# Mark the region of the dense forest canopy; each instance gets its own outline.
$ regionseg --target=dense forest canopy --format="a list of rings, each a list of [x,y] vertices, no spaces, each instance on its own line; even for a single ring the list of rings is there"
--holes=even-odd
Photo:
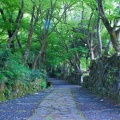
[[[0,3],[0,53],[1,57],[0,60],[1,78],[6,80],[6,76],[12,77],[21,73],[21,74],[30,69],[35,70],[35,69],[48,71],[49,72],[55,70],[59,71],[76,72],[82,72],[88,69],[91,60],[94,60],[100,57],[113,55],[115,53],[120,55],[120,0],[111,0],[107,1],[103,0],[13,0],[1,0]]]

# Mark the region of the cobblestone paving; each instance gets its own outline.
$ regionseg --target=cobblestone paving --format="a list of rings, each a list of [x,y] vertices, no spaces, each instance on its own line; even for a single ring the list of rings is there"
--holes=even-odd
[[[73,99],[71,91],[71,88],[75,88],[79,86],[70,85],[67,83],[59,80],[57,81],[53,81],[54,83],[54,85],[52,89],[53,89],[53,92],[44,99],[39,106],[37,110],[36,108],[35,114],[28,120],[85,120],[84,116],[83,115],[77,108],[75,101]]]
[[[93,94],[87,90],[82,88],[79,86],[75,85],[71,85],[64,81],[51,78],[52,79],[48,79],[53,83],[52,87],[44,91],[39,92],[34,94],[35,95],[29,95],[13,100],[8,100],[10,101],[0,103],[0,120],[120,120],[120,105],[115,104],[114,102],[109,99],[105,99],[94,94]]]
[[[42,102],[36,110],[34,114],[29,120],[120,120],[120,106],[116,104],[112,101],[110,99],[106,99],[97,95],[93,94],[87,90],[80,87],[81,86],[74,85],[70,85],[66,82],[61,80],[50,79],[51,82],[52,80],[54,84],[53,87],[53,93],[52,93],[48,96]]]

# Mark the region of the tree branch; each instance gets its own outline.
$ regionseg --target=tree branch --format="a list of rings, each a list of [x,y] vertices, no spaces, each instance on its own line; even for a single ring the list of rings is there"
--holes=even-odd
[[[11,45],[9,44],[13,41],[17,34],[19,30],[21,23],[24,11],[24,0],[21,0],[21,9],[19,11],[18,15],[16,19],[17,25],[16,29],[13,34],[9,39],[9,41],[8,45]]]

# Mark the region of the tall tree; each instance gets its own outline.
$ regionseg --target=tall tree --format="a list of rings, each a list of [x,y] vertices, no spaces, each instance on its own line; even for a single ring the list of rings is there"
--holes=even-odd
[[[3,2],[1,8],[0,7],[0,12],[2,16],[2,18],[4,22],[4,24],[6,24],[10,27],[7,27],[8,38],[9,36],[7,46],[11,48],[11,49],[15,49],[14,43],[14,39],[17,35],[19,31],[21,25],[22,17],[23,19],[24,7],[24,0],[20,0],[20,6],[18,2],[14,2],[17,3],[18,6],[16,8],[15,4],[12,5],[15,5],[11,7],[10,2],[9,0],[6,4],[6,2]],[[17,16],[15,19],[15,16],[16,14],[14,15],[11,13],[14,12],[15,14],[17,11]],[[17,9],[15,10],[13,11],[13,9]],[[8,9],[5,8],[9,7],[8,8]]]
[[[32,42],[32,37],[34,32],[39,18],[40,10],[40,0],[38,2],[38,6],[35,2],[31,2],[33,3],[31,14],[30,29],[29,27],[28,39],[25,52],[24,55],[24,63],[26,64],[30,51],[30,49]]]
[[[111,41],[114,48],[117,54],[118,53],[120,56],[120,45],[119,41],[120,37],[120,29],[118,23],[119,25],[119,17],[114,17],[113,26],[112,26],[110,21],[107,17],[105,11],[103,3],[103,0],[97,0],[99,13],[101,17],[102,21],[105,26],[107,30],[110,35]],[[120,7],[118,7],[119,11],[118,15],[119,14],[120,16]],[[119,5],[120,3],[120,2],[118,3]]]

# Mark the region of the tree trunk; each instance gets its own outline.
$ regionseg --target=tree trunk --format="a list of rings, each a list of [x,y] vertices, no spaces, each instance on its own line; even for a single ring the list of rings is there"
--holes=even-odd
[[[38,61],[41,60],[41,57],[44,52],[45,48],[46,48],[46,44],[48,35],[48,31],[47,30],[43,41],[42,46],[39,52],[39,53],[35,59],[33,65],[32,69],[35,69]]]
[[[32,37],[34,33],[34,31],[36,27],[38,21],[40,10],[40,4],[37,9],[35,4],[36,3],[33,4],[32,15],[30,23],[30,28],[28,36],[28,41],[26,47],[26,49],[24,55],[24,62],[26,65],[30,51],[30,49],[32,42]],[[36,16],[35,14],[36,11]]]
[[[99,13],[101,17],[102,21],[105,26],[107,30],[110,35],[111,41],[114,48],[117,54],[120,55],[120,45],[119,40],[120,28],[116,30],[116,28],[118,28],[115,23],[114,27],[111,27],[111,25],[108,19],[105,14],[103,6],[102,0],[96,0],[98,1],[98,5]]]
[[[16,37],[19,48],[22,48],[22,45],[19,38],[18,37],[17,35]]]
[[[97,27],[97,35],[98,41],[99,51],[99,55],[101,58],[102,54],[102,43],[100,30],[100,16],[98,16]]]
[[[10,47],[12,43],[13,45],[11,46],[14,46],[14,42],[13,41],[15,37],[16,37],[18,32],[20,28],[21,23],[24,11],[24,0],[21,0],[21,8],[18,13],[18,15],[16,19],[16,23],[17,23],[16,29],[12,32],[12,34],[9,38],[8,43],[8,47],[10,44]]]
[[[95,58],[93,45],[93,33],[90,33],[90,52],[91,60],[94,60]]]
[[[33,63],[33,69],[35,69],[38,61],[41,60],[41,57],[44,56],[44,62],[43,60],[44,64],[46,61],[45,57],[46,51],[47,42],[49,27],[50,29],[50,23],[52,19],[53,15],[54,9],[56,5],[57,0],[56,0],[53,5],[52,0],[51,3],[51,9],[49,9],[47,10],[46,19],[44,27],[45,31],[43,41],[42,46],[38,54]]]
[[[21,7],[18,13],[18,15],[16,19],[16,23],[13,22],[13,20],[12,16],[9,16],[9,23],[10,23],[14,24],[12,23],[16,24],[16,29],[7,29],[8,34],[9,38],[7,45],[7,47],[14,49],[15,48],[14,43],[14,39],[17,35],[18,31],[19,31],[22,19],[24,11],[24,0],[21,0]],[[1,8],[0,10],[1,14],[4,21],[5,22],[6,22],[6,18],[4,14],[4,12]]]
[[[110,35],[111,40],[114,48],[117,54],[120,55],[120,42],[119,41],[120,37],[120,28],[118,32],[119,32],[119,33],[115,32],[112,32]]]

